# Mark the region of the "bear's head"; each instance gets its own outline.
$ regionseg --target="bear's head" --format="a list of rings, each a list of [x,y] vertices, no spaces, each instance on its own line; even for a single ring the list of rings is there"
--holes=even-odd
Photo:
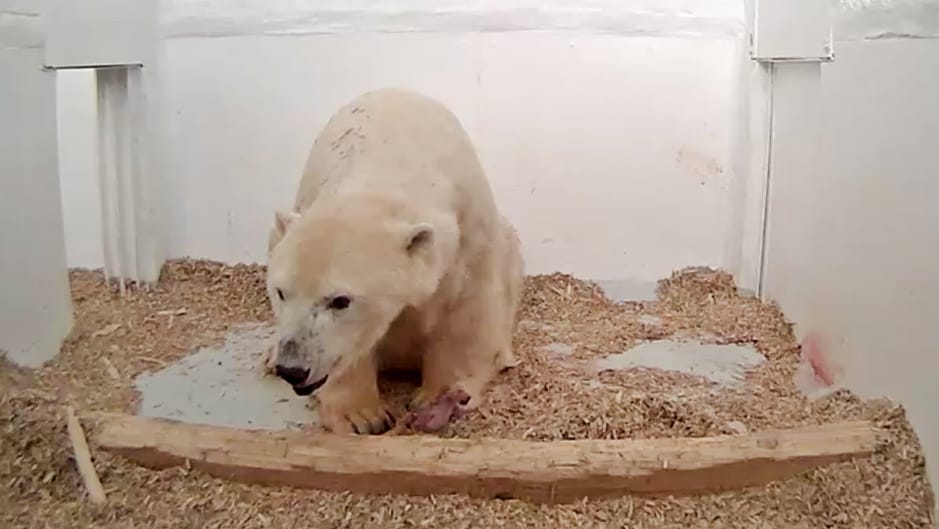
[[[276,213],[266,280],[268,294],[278,327],[278,340],[273,359],[275,374],[290,384],[298,395],[309,395],[325,383],[328,376],[370,354],[396,317],[408,305],[418,305],[433,295],[447,268],[457,241],[454,224],[450,222],[419,222],[401,216],[399,208],[389,209],[389,204],[364,201],[311,208],[302,213]]]

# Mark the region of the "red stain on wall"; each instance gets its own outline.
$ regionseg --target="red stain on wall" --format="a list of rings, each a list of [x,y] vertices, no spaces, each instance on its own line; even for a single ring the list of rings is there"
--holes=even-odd
[[[802,356],[806,360],[813,370],[817,381],[827,386],[833,385],[834,381],[834,376],[830,365],[823,351],[823,341],[819,333],[813,331],[806,334],[802,342],[801,347]]]

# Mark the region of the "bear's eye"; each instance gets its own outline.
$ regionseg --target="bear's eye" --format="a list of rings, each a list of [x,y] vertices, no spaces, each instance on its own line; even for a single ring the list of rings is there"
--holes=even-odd
[[[333,310],[343,310],[347,308],[351,304],[351,300],[348,296],[339,295],[341,296],[336,296],[330,299],[328,303],[328,307]]]
[[[281,301],[284,301],[285,300],[285,296],[282,290],[278,288],[276,289],[276,293],[278,297]]]

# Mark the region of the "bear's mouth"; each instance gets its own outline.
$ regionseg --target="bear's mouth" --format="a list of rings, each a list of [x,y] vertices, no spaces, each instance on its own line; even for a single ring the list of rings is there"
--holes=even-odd
[[[302,386],[292,386],[292,388],[298,396],[308,396],[321,387],[325,384],[328,378],[328,374],[319,380],[308,385]]]

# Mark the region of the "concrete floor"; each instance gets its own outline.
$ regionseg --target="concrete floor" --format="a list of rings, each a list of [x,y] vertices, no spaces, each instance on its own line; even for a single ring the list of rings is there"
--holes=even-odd
[[[258,429],[294,429],[317,421],[315,410],[308,408],[309,398],[296,396],[289,386],[272,376],[263,376],[257,367],[262,353],[271,342],[274,332],[272,327],[253,324],[242,326],[231,332],[220,347],[198,349],[188,356],[158,371],[141,375],[135,383],[141,397],[138,413],[145,416],[165,418],[191,423]],[[627,351],[602,358],[592,365],[598,370],[643,367],[672,370],[705,377],[721,385],[733,385],[739,383],[745,371],[764,362],[765,358],[749,345],[716,345],[684,340],[660,340],[643,343]],[[655,299],[655,283],[629,282],[599,282],[608,296],[619,301],[635,301]],[[560,357],[569,355],[575,348],[571,343],[556,343],[548,346],[546,353]],[[652,325],[659,323],[655,317],[644,316],[643,324]],[[537,327],[537,322],[524,322]]]
[[[220,347],[199,349],[189,356],[158,371],[141,375],[135,382],[141,396],[138,413],[145,416],[165,418],[191,423],[258,429],[295,429],[305,424],[313,424],[317,419],[315,411],[307,407],[310,398],[296,396],[288,385],[271,376],[262,376],[257,367],[262,353],[269,344],[274,332],[269,326],[245,325],[231,332]],[[765,358],[750,346],[704,344],[693,341],[658,340],[641,344],[627,351],[602,358],[594,363],[595,369],[629,369],[635,367],[659,368],[703,376],[721,385],[734,385],[740,382],[745,371],[764,362]],[[573,344],[556,343],[549,346],[547,353],[559,356],[569,355],[573,350]]]
[[[742,382],[746,371],[765,362],[765,357],[750,345],[735,345],[705,344],[695,341],[658,340],[642,343],[622,353],[611,355],[594,362],[594,366],[598,371],[609,370],[623,370],[640,367],[645,368],[655,368],[700,376],[723,386],[733,386]]]
[[[595,282],[601,289],[608,298],[617,301],[651,301],[656,299],[657,282],[621,280],[599,280]]]
[[[261,354],[269,344],[274,331],[270,326],[246,325],[229,334],[225,342],[218,348],[204,348],[157,372],[146,373],[137,378],[136,386],[142,396],[138,411],[140,415],[172,419],[190,423],[258,429],[293,429],[316,421],[316,412],[306,406],[310,398],[297,396],[287,384],[271,376],[262,376],[257,368]]]
[[[316,412],[308,407],[309,398],[296,396],[288,385],[271,376],[261,376],[257,365],[274,332],[273,328],[260,325],[245,325],[229,334],[221,347],[198,349],[188,356],[156,372],[144,373],[136,379],[135,385],[141,396],[137,414],[145,416],[171,419],[189,423],[259,429],[295,429],[304,424],[315,424],[317,417]],[[654,299],[654,284],[623,284],[613,282],[605,286],[611,297],[622,299]],[[561,349],[573,349],[569,344],[560,344]]]

